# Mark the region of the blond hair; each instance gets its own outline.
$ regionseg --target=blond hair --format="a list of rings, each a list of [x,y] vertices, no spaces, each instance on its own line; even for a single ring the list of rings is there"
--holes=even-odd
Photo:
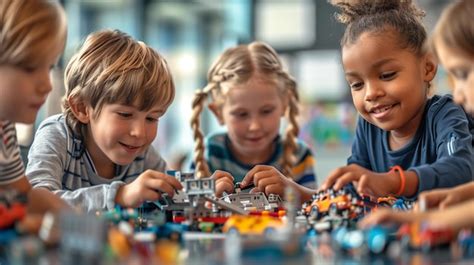
[[[27,67],[39,65],[47,58],[49,52],[56,50],[56,47],[64,47],[66,39],[66,20],[64,11],[57,1],[47,0],[2,0],[0,3],[0,65],[5,64],[9,64],[22,67]]]
[[[446,45],[454,49],[462,51],[474,57],[474,26],[472,18],[474,13],[474,2],[471,0],[461,0],[450,4],[443,12],[435,27],[431,40],[431,47],[437,56],[436,48],[434,44],[435,40],[441,40]]]
[[[299,99],[295,79],[283,69],[282,64],[277,54],[273,48],[266,44],[261,42],[253,42],[247,45],[240,45],[226,50],[213,64],[208,73],[207,78],[208,84],[202,89],[197,91],[192,104],[193,112],[191,120],[191,125],[194,135],[195,146],[194,153],[194,160],[196,168],[195,175],[199,178],[209,176],[210,172],[204,156],[204,138],[200,126],[200,116],[205,101],[209,96],[211,101],[219,105],[225,103],[225,96],[229,88],[232,89],[232,85],[245,83],[255,74],[259,74],[275,82],[281,93],[282,101],[287,99],[288,105],[286,112],[286,116],[289,120],[289,124],[286,130],[284,141],[283,156],[279,162],[281,167],[282,173],[291,178],[291,168],[294,164],[295,159],[294,154],[297,148],[296,139],[299,131],[299,127],[296,120],[298,113],[298,103]]]
[[[174,99],[175,91],[174,83],[168,66],[164,58],[154,50],[142,42],[135,40],[128,35],[117,30],[106,30],[90,34],[79,51],[72,57],[65,70],[65,81],[66,93],[63,99],[63,110],[68,124],[78,136],[81,136],[81,129],[83,125],[74,115],[68,102],[69,99],[91,106],[97,118],[104,104],[122,104],[137,107],[140,111],[149,110],[157,105],[166,110]]]

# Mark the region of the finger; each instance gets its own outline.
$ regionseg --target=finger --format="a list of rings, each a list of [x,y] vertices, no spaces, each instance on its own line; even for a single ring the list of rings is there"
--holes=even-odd
[[[339,177],[333,186],[334,191],[335,190],[339,190],[340,189],[347,184],[353,181],[355,181],[357,180],[357,176],[353,173],[352,172],[348,172]]]
[[[373,226],[378,224],[383,223],[390,219],[391,211],[387,209],[380,209],[375,212],[371,213],[366,216],[360,221],[359,220],[358,226],[361,228],[365,228]]]
[[[260,178],[260,179],[256,185],[257,188],[261,191],[266,191],[266,187],[270,185],[277,184],[277,183],[274,178],[268,177],[266,178]]]
[[[345,173],[344,168],[345,167],[340,167],[342,168],[338,168],[332,171],[327,178],[323,183],[320,188],[322,189],[320,190],[325,190],[333,186],[336,181]]]
[[[365,175],[362,175],[355,187],[357,187],[357,190],[359,194],[367,194],[372,195],[366,192],[368,191],[364,190],[366,189],[368,181],[368,176],[364,174]]]
[[[149,175],[152,176],[152,179],[159,179],[169,184],[173,189],[174,190],[179,190],[183,189],[183,187],[181,183],[175,177],[165,174],[161,172],[155,171],[150,171],[153,172]]]
[[[419,198],[419,200],[423,199],[426,203],[426,207],[429,208],[438,207],[441,201],[445,198],[446,194],[444,189],[437,190],[425,192],[420,193]]]
[[[145,186],[149,189],[161,192],[162,193],[166,193],[170,196],[173,196],[176,189],[174,189],[176,188],[164,180],[160,178],[161,179],[156,179],[150,178],[152,179],[147,179],[145,183]]]
[[[443,201],[442,199],[440,203],[439,204],[439,209],[443,210],[452,205],[455,204],[455,200],[454,202],[453,196],[447,196]]]
[[[255,183],[255,186],[259,186],[258,185],[260,181],[268,178],[272,178],[276,173],[274,171],[270,170],[263,170],[265,171],[260,171],[254,174],[253,183]]]
[[[244,177],[242,181],[241,182],[241,187],[243,188],[249,185],[249,184],[254,182],[254,176],[258,171],[259,173],[260,168],[259,166],[255,166],[249,171],[247,173]]]
[[[268,184],[270,185],[266,185],[264,192],[267,195],[272,194],[276,194],[282,196],[283,196],[283,187],[281,185],[277,184]]]
[[[216,183],[216,196],[221,197],[223,192],[232,193],[234,189],[234,187],[233,183],[230,183],[226,181],[221,181],[223,182]]]
[[[228,172],[220,170],[216,170],[212,175],[211,177],[217,180],[223,178],[227,178],[231,180],[232,180],[233,183],[234,179],[232,175]]]

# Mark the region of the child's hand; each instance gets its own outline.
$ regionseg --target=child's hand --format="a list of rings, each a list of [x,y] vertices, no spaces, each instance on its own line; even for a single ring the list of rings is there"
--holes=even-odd
[[[140,206],[145,201],[155,201],[159,199],[161,195],[160,193],[166,193],[171,196],[173,196],[175,190],[180,190],[183,188],[180,182],[175,178],[164,173],[152,170],[147,170],[132,182],[123,186],[118,189],[115,200],[117,203],[124,207],[130,207],[134,208]]]
[[[409,223],[421,220],[428,217],[427,213],[422,212],[404,211],[395,211],[389,208],[381,208],[374,212],[372,212],[361,220],[357,225],[361,228],[365,228],[370,227],[376,225],[399,225],[405,223]]]
[[[234,180],[233,176],[229,173],[224,171],[218,170],[216,170],[212,175],[211,177],[215,179],[215,184],[216,188],[215,191],[215,195],[218,197],[222,197],[223,192],[232,193],[234,192]]]
[[[439,207],[440,209],[444,209],[449,206],[462,202],[470,198],[474,198],[474,183],[469,183],[467,184],[461,185],[454,188],[450,188],[438,189],[435,190],[422,192],[418,197],[419,201],[424,200],[426,208],[430,209],[431,208]],[[419,207],[418,203],[415,207]]]
[[[263,192],[267,195],[271,194],[275,194],[283,196],[285,187],[292,182],[273,166],[261,165],[257,165],[249,171],[243,179],[241,183],[241,187],[244,188],[252,183],[256,186],[249,192]]]
[[[352,181],[359,194],[364,194],[375,197],[387,196],[396,193],[399,186],[399,177],[390,177],[389,173],[376,173],[355,164],[351,164],[337,169],[332,172],[321,186],[320,189],[324,190],[332,187],[336,190],[338,190]]]

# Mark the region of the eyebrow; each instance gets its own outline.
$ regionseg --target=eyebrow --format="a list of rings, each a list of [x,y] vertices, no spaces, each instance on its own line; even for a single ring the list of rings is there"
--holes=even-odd
[[[372,70],[374,68],[377,68],[392,61],[395,61],[395,58],[387,58],[380,60],[375,63],[371,66]],[[345,72],[345,75],[348,76],[357,76],[357,72],[353,71],[348,71],[350,72]]]

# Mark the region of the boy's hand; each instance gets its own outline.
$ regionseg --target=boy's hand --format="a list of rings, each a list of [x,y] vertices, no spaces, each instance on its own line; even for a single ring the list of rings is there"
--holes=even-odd
[[[358,193],[376,197],[388,196],[397,192],[396,189],[399,187],[400,181],[398,176],[394,176],[393,173],[376,173],[355,164],[350,165],[338,168],[330,173],[328,177],[319,189],[324,190],[332,187],[336,190],[338,190],[347,184],[352,182]]]
[[[215,195],[218,197],[222,197],[222,195],[224,191],[230,194],[234,192],[234,180],[233,176],[229,173],[224,171],[218,170],[216,170],[212,175],[211,177],[215,179],[215,187],[216,185]]]
[[[292,182],[273,166],[261,165],[257,165],[249,171],[243,179],[241,183],[241,187],[244,188],[249,185],[253,184],[256,186],[249,192],[263,192],[267,195],[271,194],[275,194],[283,196],[285,187]]]
[[[140,206],[145,201],[156,201],[161,197],[161,193],[166,193],[173,197],[175,190],[180,190],[183,188],[180,182],[175,178],[164,173],[152,170],[147,170],[131,183],[124,185],[118,189],[115,200],[115,202],[124,207],[130,207],[134,208]]]

